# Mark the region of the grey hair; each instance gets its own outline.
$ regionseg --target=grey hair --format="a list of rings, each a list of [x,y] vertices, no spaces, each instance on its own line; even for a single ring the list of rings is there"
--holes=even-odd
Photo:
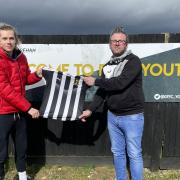
[[[18,45],[22,43],[21,42],[18,36],[16,29],[12,26],[8,24],[0,22],[0,30],[6,30],[4,31],[8,30],[12,30],[14,33],[15,38],[16,42],[16,47],[15,47],[16,49]]]
[[[118,26],[114,28],[110,34],[110,36],[109,40],[111,40],[112,35],[116,33],[121,33],[125,35],[126,36],[126,40],[127,44],[129,41],[128,34],[125,32],[123,27]]]

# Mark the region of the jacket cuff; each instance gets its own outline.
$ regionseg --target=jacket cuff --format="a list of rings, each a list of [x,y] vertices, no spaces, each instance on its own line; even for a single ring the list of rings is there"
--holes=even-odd
[[[25,111],[27,112],[33,107],[31,106]]]
[[[36,77],[40,79],[42,79],[42,76],[40,76],[36,73],[38,72],[35,72]]]

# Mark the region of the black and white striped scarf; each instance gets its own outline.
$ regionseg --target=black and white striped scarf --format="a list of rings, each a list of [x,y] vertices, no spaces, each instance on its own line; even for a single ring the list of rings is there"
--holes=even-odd
[[[122,69],[123,71],[125,64],[129,61],[125,59],[127,55],[128,57],[128,55],[132,53],[131,52],[130,50],[126,50],[121,56],[115,56],[117,57],[112,56],[109,62],[104,66],[103,71],[105,75],[106,78],[116,77],[120,75],[122,73]]]

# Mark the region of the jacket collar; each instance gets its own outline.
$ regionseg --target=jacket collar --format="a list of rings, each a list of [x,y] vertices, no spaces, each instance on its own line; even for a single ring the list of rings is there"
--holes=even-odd
[[[19,49],[15,49],[13,52],[12,57],[7,54],[1,47],[0,50],[0,56],[5,57],[3,58],[8,58],[12,60],[17,60],[18,58],[22,53]]]

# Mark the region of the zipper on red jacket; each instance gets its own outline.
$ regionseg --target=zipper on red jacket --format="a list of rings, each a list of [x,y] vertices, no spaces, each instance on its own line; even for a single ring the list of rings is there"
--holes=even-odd
[[[22,91],[23,93],[23,88],[22,83],[23,83],[20,70],[20,66],[18,60],[16,61],[18,65],[19,75],[20,82],[21,90],[21,95],[23,95],[23,94]]]

